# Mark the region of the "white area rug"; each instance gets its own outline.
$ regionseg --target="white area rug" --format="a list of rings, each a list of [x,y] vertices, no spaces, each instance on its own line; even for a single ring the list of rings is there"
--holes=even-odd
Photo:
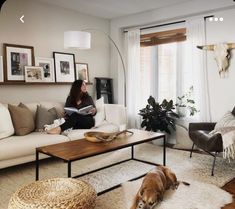
[[[215,176],[211,177],[210,175],[213,158],[211,156],[199,154],[194,154],[190,160],[189,156],[189,152],[180,151],[171,149],[167,149],[167,164],[176,174],[179,180],[183,180],[191,183],[191,181],[197,181],[201,183],[206,183],[213,184],[220,187],[235,177],[235,161],[229,163],[221,158],[217,159],[215,170]],[[130,161],[83,177],[80,179],[90,182],[98,192],[109,187],[126,181],[131,178],[138,176],[150,170],[153,166],[134,161]],[[27,165],[14,167],[7,169],[0,170],[0,209],[6,209],[10,198],[13,192],[18,188],[35,180],[35,169],[34,164],[29,164]],[[77,175],[81,173],[101,167],[130,157],[129,149],[122,150],[91,158],[72,163],[72,175]],[[126,209],[122,188],[117,189],[98,197],[96,209]],[[49,161],[42,161],[40,164],[40,179],[59,177],[67,177],[67,164],[66,164],[59,160],[51,160]],[[139,145],[136,149],[136,157],[146,160],[162,164],[162,147],[150,144]],[[211,192],[212,196],[216,195],[215,192]],[[197,207],[192,208],[186,208],[189,209],[197,209]],[[135,193],[134,189],[132,192]]]

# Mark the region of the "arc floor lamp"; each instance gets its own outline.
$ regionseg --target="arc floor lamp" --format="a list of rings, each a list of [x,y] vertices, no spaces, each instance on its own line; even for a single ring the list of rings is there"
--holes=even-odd
[[[67,48],[89,49],[91,48],[91,33],[86,31],[96,31],[100,32],[106,36],[109,39],[116,49],[118,53],[121,60],[123,70],[124,86],[124,104],[126,107],[126,70],[123,57],[120,51],[120,50],[115,42],[111,37],[110,35],[103,31],[98,29],[90,28],[88,28],[81,31],[68,31],[64,32],[64,47]]]

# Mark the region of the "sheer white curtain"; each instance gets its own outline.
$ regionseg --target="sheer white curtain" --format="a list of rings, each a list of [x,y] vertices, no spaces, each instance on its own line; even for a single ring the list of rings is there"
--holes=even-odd
[[[200,111],[197,118],[201,121],[211,121],[210,106],[208,86],[207,70],[206,63],[206,52],[201,50],[197,48],[197,45],[204,45],[206,41],[205,30],[205,22],[203,17],[200,18],[190,19],[186,21],[187,37],[187,52],[185,58],[187,68],[189,72],[191,79],[187,82],[193,84],[194,89],[195,99],[196,105]]]
[[[128,124],[130,128],[139,127],[140,125],[140,116],[138,115],[140,108],[141,110],[140,99],[140,88],[144,88],[145,84],[141,83],[140,74],[140,30],[138,29],[134,29],[128,31],[125,38],[126,38],[126,42],[127,62],[127,106]]]

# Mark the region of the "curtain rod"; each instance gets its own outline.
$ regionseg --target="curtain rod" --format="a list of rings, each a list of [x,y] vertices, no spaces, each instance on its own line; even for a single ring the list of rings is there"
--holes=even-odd
[[[140,30],[144,30],[153,28],[166,26],[176,24],[183,23],[187,21],[185,20],[180,21],[173,22],[162,24],[156,25],[145,27],[141,27]],[[205,21],[207,18],[214,17],[214,15],[213,15],[208,15],[210,16],[205,16],[204,19]],[[125,33],[126,33],[129,31],[127,30],[122,31]]]

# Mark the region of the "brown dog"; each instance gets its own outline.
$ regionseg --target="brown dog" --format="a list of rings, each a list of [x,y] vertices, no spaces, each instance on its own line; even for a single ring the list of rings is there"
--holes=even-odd
[[[161,201],[163,200],[163,196],[165,191],[171,188],[172,189],[177,189],[180,182],[178,181],[177,180],[176,176],[169,168],[162,166],[158,166],[153,170],[148,173],[144,178],[141,186],[134,199],[133,205],[132,205],[131,209],[150,209],[152,208]],[[185,182],[181,182],[188,186],[189,184]]]

